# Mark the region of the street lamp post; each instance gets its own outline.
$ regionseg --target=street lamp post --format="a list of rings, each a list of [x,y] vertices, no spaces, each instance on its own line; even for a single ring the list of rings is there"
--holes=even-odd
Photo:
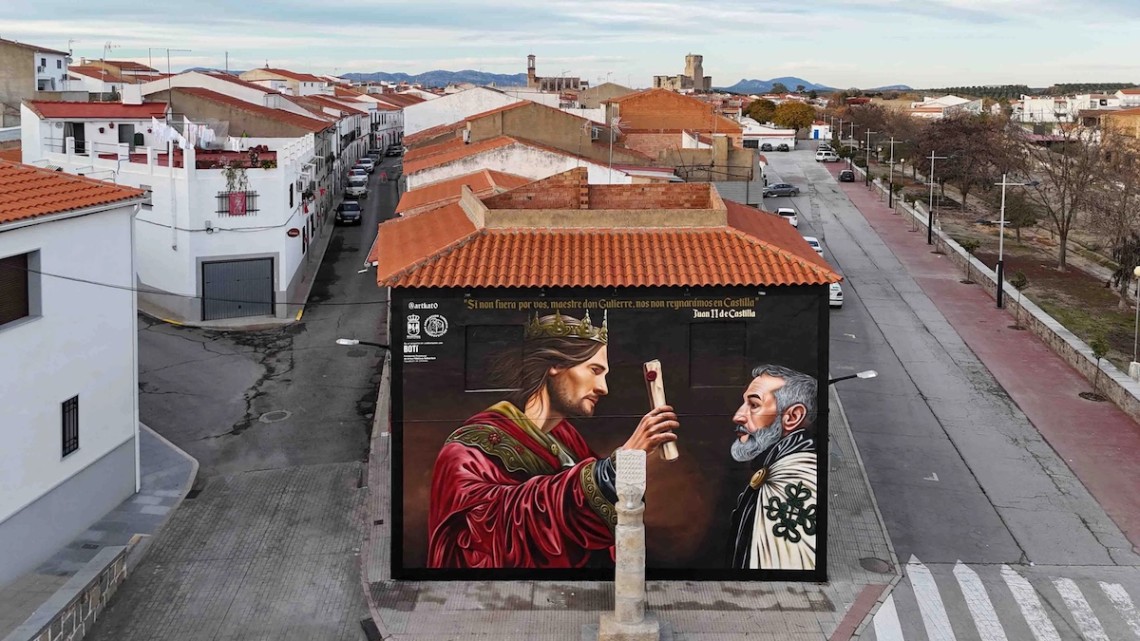
[[[829,379],[828,385],[830,385],[840,381],[856,378],[864,379],[868,379],[877,377],[877,371],[873,370],[867,370],[856,373]]]
[[[869,165],[870,145],[869,141],[870,139],[870,135],[878,132],[867,130],[865,133],[866,138],[865,151],[865,185],[869,187],[870,185],[870,169]]]
[[[888,195],[888,207],[893,208],[893,176],[894,154],[894,149],[895,145],[906,141],[898,140],[897,142],[892,135],[889,143],[891,147],[889,163]]]
[[[932,149],[930,159],[931,162],[930,173],[928,177],[929,185],[928,218],[928,229],[927,244],[932,246],[933,212],[933,206],[934,176],[935,160],[940,159],[947,159],[948,157],[937,157]]]
[[[1002,187],[999,221],[999,253],[995,271],[997,284],[996,299],[996,306],[1000,308],[1004,307],[1003,266],[1004,233],[1005,221],[1006,186],[1036,186],[1039,181],[1031,181],[1019,183],[1011,183],[1007,182],[1006,176],[1003,172],[1002,183],[996,183]]]
[[[373,342],[360,340],[356,339],[338,338],[336,344],[344,346],[352,346],[363,345],[381,348],[388,349],[389,345]]]
[[[1137,362],[1137,337],[1140,336],[1140,266],[1136,266],[1133,271],[1133,275],[1137,279],[1136,310],[1136,317],[1134,333],[1133,365]]]

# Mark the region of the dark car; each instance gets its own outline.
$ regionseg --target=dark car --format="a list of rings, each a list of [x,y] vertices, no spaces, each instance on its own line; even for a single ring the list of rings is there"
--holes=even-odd
[[[335,224],[351,224],[358,225],[362,224],[362,209],[359,201],[343,201],[337,208],[335,220]]]
[[[763,197],[778,196],[797,196],[800,194],[798,187],[787,183],[776,183],[764,188],[763,193]]]
[[[786,152],[790,151],[790,148],[788,144],[782,143],[778,145],[777,145],[775,149],[780,152]]]
[[[769,143],[763,143],[760,147],[760,151],[769,151],[767,152],[773,151],[773,146]]]
[[[855,182],[855,174],[852,170],[848,169],[844,169],[839,172],[838,177],[839,182]]]
[[[385,153],[385,156],[393,157],[397,156],[401,156],[403,154],[403,150],[402,146],[398,145],[389,146]]]

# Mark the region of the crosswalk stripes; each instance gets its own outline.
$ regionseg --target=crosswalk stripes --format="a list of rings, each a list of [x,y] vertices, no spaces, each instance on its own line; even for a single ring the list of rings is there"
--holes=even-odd
[[[1099,585],[1105,594],[1121,614],[1135,635],[1140,639],[1140,616],[1130,597],[1124,587],[1118,584],[1111,584],[1101,581]]]
[[[924,625],[926,629],[929,641],[956,641],[950,622],[937,585],[930,570],[913,555],[907,565],[907,572],[921,612]]]
[[[1008,641],[997,614],[982,582],[977,573],[959,561],[954,568],[954,573],[975,623],[982,641]]]
[[[1004,564],[1001,567],[1001,576],[1014,597],[1036,641],[1061,641],[1060,637],[1043,606],[1037,592],[1028,581],[1009,566]]]
[[[905,567],[905,578],[886,599],[861,637],[863,641],[1140,641],[1140,613],[1131,596],[1140,593],[1140,567],[1047,567],[992,565],[969,566],[963,563],[926,565],[913,556]]]
[[[1110,641],[1101,624],[1075,581],[1065,578],[1053,579],[1054,585],[1068,607],[1080,629],[1082,636],[1088,641]]]

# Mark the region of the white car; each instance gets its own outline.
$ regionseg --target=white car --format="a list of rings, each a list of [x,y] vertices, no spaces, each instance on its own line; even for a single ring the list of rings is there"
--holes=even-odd
[[[360,166],[366,169],[368,173],[372,173],[375,168],[375,163],[372,158],[365,156],[356,161],[356,165]]]
[[[809,244],[816,253],[822,257],[823,253],[822,247],[820,243],[816,237],[810,236],[804,236],[804,240]]]
[[[843,291],[841,285],[838,283],[832,283],[829,287],[829,306],[841,308],[843,305]]]
[[[796,211],[791,208],[777,208],[776,214],[790,223],[794,228],[798,228],[798,217]]]
[[[367,183],[368,181],[367,176],[354,176],[350,177],[348,186],[345,193],[349,196],[362,198],[367,197],[368,191]]]
[[[836,152],[832,150],[822,150],[815,153],[815,160],[818,162],[837,162],[841,159]]]

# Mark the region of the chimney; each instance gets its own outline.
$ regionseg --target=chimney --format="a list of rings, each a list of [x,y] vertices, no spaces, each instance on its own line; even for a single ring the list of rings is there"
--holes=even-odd
[[[588,175],[588,169],[580,167],[575,170],[578,186],[578,202],[580,210],[588,210],[590,206]]]

